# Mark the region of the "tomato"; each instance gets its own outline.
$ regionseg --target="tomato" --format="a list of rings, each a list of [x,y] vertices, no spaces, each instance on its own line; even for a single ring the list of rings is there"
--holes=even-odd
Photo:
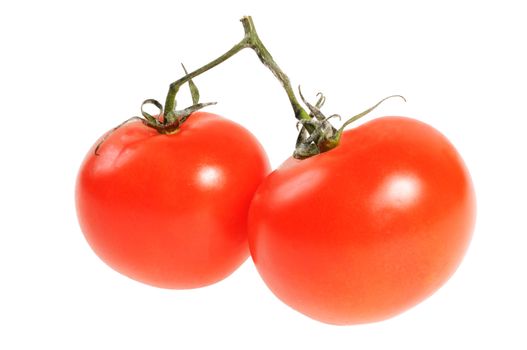
[[[345,132],[340,144],[334,149],[303,160],[290,158],[264,180],[255,194],[249,213],[249,243],[253,260],[264,281],[276,296],[293,308],[317,320],[332,324],[353,324],[379,321],[398,314],[422,301],[444,284],[457,268],[469,244],[475,221],[475,195],[469,174],[460,156],[450,142],[434,128],[413,119],[401,117],[382,117]]]
[[[88,153],[79,171],[76,187],[76,203],[79,222],[86,239],[98,256],[112,268],[138,281],[164,288],[192,288],[204,286],[220,280],[232,273],[249,255],[246,227],[248,206],[256,188],[269,171],[267,156],[253,135],[236,123],[210,113],[195,112],[174,134],[162,134],[140,122],[131,122],[118,129],[107,138],[98,150],[99,155],[94,154],[95,146]]]

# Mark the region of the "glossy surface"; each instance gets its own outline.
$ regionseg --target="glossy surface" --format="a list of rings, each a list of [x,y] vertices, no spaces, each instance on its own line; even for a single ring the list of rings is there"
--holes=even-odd
[[[345,132],[340,145],[331,151],[303,160],[289,159],[266,179],[259,188],[252,203],[249,216],[249,241],[253,259],[264,281],[279,298],[295,309],[315,319],[332,324],[352,324],[379,321],[395,315],[413,306],[437,290],[454,272],[461,260],[469,243],[475,220],[475,198],[470,177],[458,153],[445,137],[428,125],[408,118],[384,116]]]
[[[138,122],[129,123],[116,131],[102,145],[96,157],[92,147],[79,170],[76,189],[76,199],[78,218],[86,239],[99,257],[114,269],[138,281],[165,288],[191,288],[203,286],[223,279],[235,270],[248,256],[246,224],[248,207],[255,190],[269,170],[267,157],[256,139],[246,130],[233,122],[209,113],[197,112],[192,115],[174,135],[162,135]]]

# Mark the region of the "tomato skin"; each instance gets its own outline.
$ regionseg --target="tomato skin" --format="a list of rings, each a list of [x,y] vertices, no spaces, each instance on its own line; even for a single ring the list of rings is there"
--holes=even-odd
[[[419,121],[402,117],[382,117],[344,133],[340,145],[332,150],[304,160],[290,159],[267,177],[256,192],[249,213],[249,241],[252,257],[261,276],[276,296],[293,308],[317,320],[332,324],[353,324],[379,321],[396,315],[415,305],[430,295],[446,282],[460,263],[468,246],[475,222],[475,196],[470,176],[459,154],[446,138],[435,129]]]
[[[94,155],[94,147],[89,151],[79,171],[76,187],[76,203],[79,222],[87,241],[99,257],[114,269],[136,280],[159,287],[180,289],[201,287],[218,281],[229,275],[248,257],[247,232],[247,212],[254,191],[270,170],[267,156],[254,136],[237,124],[214,114],[196,111],[174,134],[163,135],[139,122],[131,122],[116,130],[100,147],[98,156]]]

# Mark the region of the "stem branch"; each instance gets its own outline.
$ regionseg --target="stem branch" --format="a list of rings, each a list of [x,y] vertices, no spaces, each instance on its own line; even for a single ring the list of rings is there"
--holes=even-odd
[[[235,45],[228,51],[226,53],[207,64],[196,70],[188,74],[174,82],[170,84],[169,91],[166,98],[165,107],[165,117],[170,119],[169,113],[174,111],[176,107],[176,95],[180,87],[191,79],[211,69],[233,56],[244,48],[246,47],[246,43],[245,37],[241,42]]]
[[[291,86],[289,79],[276,63],[260,39],[256,31],[253,20],[250,16],[246,16],[241,19],[245,34],[243,39],[224,54],[200,68],[195,70],[176,81],[171,84],[166,98],[164,118],[168,123],[173,122],[176,103],[176,95],[180,87],[191,79],[213,68],[236,54],[244,48],[250,48],[256,53],[260,60],[274,75],[281,83],[289,99],[297,120],[309,120],[310,116],[299,103]]]
[[[309,120],[310,118],[308,114],[299,103],[295,95],[288,77],[279,67],[259,37],[256,31],[253,20],[250,16],[246,16],[241,19],[246,35],[249,40],[249,47],[256,53],[260,60],[274,75],[281,83],[289,99],[297,120]]]

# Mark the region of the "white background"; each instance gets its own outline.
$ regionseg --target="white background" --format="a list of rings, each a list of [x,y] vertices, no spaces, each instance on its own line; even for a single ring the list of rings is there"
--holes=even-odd
[[[160,349],[221,348],[272,349],[424,349],[479,348],[526,349],[527,278],[526,163],[527,76],[525,42],[527,27],[522,1],[366,1],[361,4],[343,1],[289,2],[207,1],[82,2],[52,1],[4,1],[0,6],[0,93],[1,109],[0,144],[0,349]],[[226,280],[206,288],[188,291],[161,290],[137,283],[111,270],[91,252],[76,222],[73,195],[76,172],[88,148],[102,133],[138,112],[143,98],[156,98],[163,101],[169,83],[181,76],[180,61],[192,70],[216,57],[241,39],[243,32],[239,17],[251,13],[263,41],[295,85],[301,84],[305,95],[312,98],[320,90],[328,96],[325,112],[349,115],[359,112],[387,95],[402,93],[409,102],[389,101],[367,118],[388,114],[405,115],[430,123],[450,138],[464,158],[472,174],[478,197],[478,219],[474,237],[466,258],[454,277],[431,298],[400,316],[382,323],[337,328],[314,321],[286,307],[264,286],[250,260]],[[243,124],[259,138],[275,167],[291,154],[296,132],[290,106],[278,83],[249,50],[195,80],[202,92],[202,101],[219,101],[211,110]]]

